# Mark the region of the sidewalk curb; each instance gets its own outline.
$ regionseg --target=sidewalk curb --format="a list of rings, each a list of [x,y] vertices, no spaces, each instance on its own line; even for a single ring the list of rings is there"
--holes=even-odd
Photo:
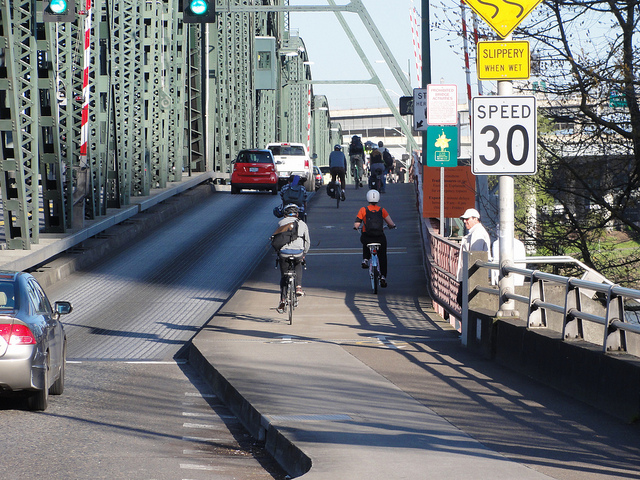
[[[266,450],[293,478],[301,476],[310,471],[313,462],[309,457],[266,419],[262,414],[251,405],[204,356],[198,348],[196,337],[190,344],[188,355],[188,361],[211,386],[221,400],[242,423],[251,436],[260,441],[264,441]]]

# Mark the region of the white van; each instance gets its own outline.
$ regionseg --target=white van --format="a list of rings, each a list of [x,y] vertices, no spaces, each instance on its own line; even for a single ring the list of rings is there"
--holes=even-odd
[[[275,162],[276,171],[279,178],[279,184],[282,185],[286,183],[291,174],[295,174],[306,177],[307,181],[304,185],[307,190],[314,190],[313,173],[313,163],[307,152],[306,144],[299,143],[275,142],[268,144],[266,148],[272,151]]]

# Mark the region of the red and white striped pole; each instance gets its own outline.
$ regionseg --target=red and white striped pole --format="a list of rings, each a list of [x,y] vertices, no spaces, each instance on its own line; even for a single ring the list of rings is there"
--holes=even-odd
[[[474,37],[476,57],[476,65],[477,63],[478,41],[479,41],[478,28],[478,18],[476,14],[472,11],[473,24],[474,32]],[[483,91],[482,82],[479,78],[478,80],[478,95],[483,95]]]
[[[461,1],[462,31],[463,29],[463,44],[465,64],[465,68],[467,87],[467,94],[469,105],[469,120],[471,123],[471,111],[472,91],[471,87],[470,66],[468,48],[467,28],[466,23],[466,7],[464,1]]]
[[[91,0],[86,0],[86,4],[84,22],[84,37],[83,74],[82,78],[83,84],[82,97],[83,101],[82,108],[81,133],[80,151],[81,163],[86,165],[87,158],[87,147],[89,132],[88,120],[89,114],[90,89],[89,86],[89,72],[91,56],[90,47],[91,19],[92,15]]]
[[[86,196],[89,189],[89,177],[90,173],[88,165],[89,115],[90,92],[89,83],[89,71],[91,58],[90,45],[90,37],[92,18],[91,0],[86,0],[85,9],[78,14],[84,15],[84,48],[83,52],[82,97],[81,123],[80,140],[79,165],[76,170],[77,176],[77,183],[75,191],[73,193],[73,211],[72,224],[73,228],[84,228],[84,223],[85,213],[84,209]]]
[[[422,52],[420,44],[420,38],[419,34],[420,30],[418,24],[418,17],[419,15],[415,7],[411,7],[410,10],[410,20],[413,43],[416,68],[417,81],[418,85],[421,85],[422,59]]]

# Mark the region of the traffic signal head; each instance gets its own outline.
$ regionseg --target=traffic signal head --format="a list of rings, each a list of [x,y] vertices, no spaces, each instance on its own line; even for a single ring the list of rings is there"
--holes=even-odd
[[[75,0],[45,0],[45,6],[43,12],[43,22],[70,22],[75,21],[76,17],[75,6]]]
[[[215,0],[183,0],[183,23],[215,23]]]

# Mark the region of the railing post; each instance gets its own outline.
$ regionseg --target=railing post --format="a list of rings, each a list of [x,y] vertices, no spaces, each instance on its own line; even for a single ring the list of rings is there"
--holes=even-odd
[[[622,350],[626,351],[626,339],[625,332],[613,325],[613,320],[624,321],[624,308],[623,297],[614,294],[612,290],[614,286],[612,285],[609,290],[607,298],[606,323],[604,332],[603,345],[603,353],[613,350]]]
[[[541,279],[536,279],[532,276],[530,287],[529,302],[527,316],[527,328],[540,327],[547,327],[546,310],[543,308],[539,308],[535,303],[538,301],[545,302],[544,284]]]
[[[468,311],[469,303],[468,299],[469,285],[469,251],[461,251],[462,259],[458,259],[463,261],[462,270],[463,277],[460,286],[461,293],[457,296],[461,301],[461,341],[463,346],[469,346],[469,331],[468,324],[469,320]]]
[[[564,339],[571,338],[578,338],[583,339],[584,335],[582,321],[582,319],[572,316],[572,310],[580,311],[582,310],[581,305],[579,288],[572,285],[570,280],[566,282],[565,299],[565,306],[563,318],[563,328],[562,335]]]
[[[469,326],[469,309],[486,308],[490,306],[483,302],[481,297],[476,290],[477,286],[489,287],[489,270],[476,266],[476,262],[486,262],[488,259],[488,252],[471,252],[463,251],[463,267],[462,271],[463,275],[461,286],[462,326],[462,342],[464,346],[467,346],[476,339],[471,338],[471,332],[479,332],[478,326],[472,329]]]

